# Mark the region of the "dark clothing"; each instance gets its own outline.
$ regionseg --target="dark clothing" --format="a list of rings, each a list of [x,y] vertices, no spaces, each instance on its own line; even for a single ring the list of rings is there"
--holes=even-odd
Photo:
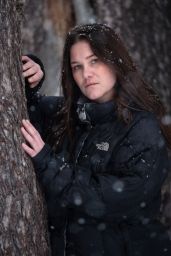
[[[160,208],[160,199],[161,187],[168,173],[169,165],[167,151],[164,139],[157,121],[153,114],[143,111],[134,111],[132,122],[128,125],[119,120],[116,114],[116,105],[112,102],[99,104],[77,102],[78,123],[76,133],[77,141],[73,161],[69,161],[66,142],[59,154],[55,154],[47,144],[33,159],[36,172],[44,191],[47,202],[52,246],[52,255],[59,256],[65,255],[70,256],[149,256],[171,255],[171,243],[165,230],[158,220]],[[39,97],[33,96],[28,99],[28,107],[31,121],[40,132],[43,137],[55,112],[63,105],[63,97]]]

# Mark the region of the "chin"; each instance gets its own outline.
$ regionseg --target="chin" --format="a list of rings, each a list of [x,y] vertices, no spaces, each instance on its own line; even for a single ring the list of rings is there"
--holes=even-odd
[[[99,97],[96,95],[87,95],[87,98],[93,101],[98,101]]]

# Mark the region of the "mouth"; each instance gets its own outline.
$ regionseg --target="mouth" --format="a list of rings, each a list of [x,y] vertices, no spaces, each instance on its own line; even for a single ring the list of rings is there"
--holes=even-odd
[[[85,87],[85,88],[99,84],[97,83],[88,83],[90,84],[86,84]]]

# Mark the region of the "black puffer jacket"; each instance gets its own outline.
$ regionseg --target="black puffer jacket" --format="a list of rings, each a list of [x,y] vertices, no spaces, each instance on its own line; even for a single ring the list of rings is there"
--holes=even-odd
[[[48,207],[52,249],[52,255],[59,256],[65,255],[86,256],[158,256],[171,255],[171,243],[165,230],[158,220],[160,205],[160,197],[161,187],[168,173],[169,164],[166,145],[155,116],[147,112],[134,112],[132,121],[128,126],[118,120],[114,103],[110,102],[100,104],[90,103],[78,103],[77,111],[79,119],[77,130],[77,145],[74,153],[75,157],[74,161],[69,161],[65,143],[60,153],[56,155],[47,144],[33,160],[36,172],[45,193]],[[55,111],[61,107],[63,101],[62,97],[28,97],[28,107],[31,121],[43,136]]]

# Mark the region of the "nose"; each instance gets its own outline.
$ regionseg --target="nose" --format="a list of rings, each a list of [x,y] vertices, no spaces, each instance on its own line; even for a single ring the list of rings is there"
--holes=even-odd
[[[83,72],[83,78],[86,80],[92,77],[92,68],[90,66],[86,65],[85,67],[84,65]]]

